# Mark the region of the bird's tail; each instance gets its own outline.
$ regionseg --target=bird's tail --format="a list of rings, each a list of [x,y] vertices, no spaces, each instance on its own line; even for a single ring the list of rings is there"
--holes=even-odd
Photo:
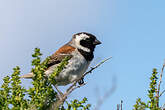
[[[29,73],[25,74],[19,77],[22,78],[30,78],[30,79],[34,76],[33,73]]]

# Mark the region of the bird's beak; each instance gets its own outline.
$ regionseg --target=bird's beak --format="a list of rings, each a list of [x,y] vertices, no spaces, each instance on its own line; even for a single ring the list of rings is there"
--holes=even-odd
[[[102,43],[100,41],[96,39],[93,43],[94,45],[98,45]]]

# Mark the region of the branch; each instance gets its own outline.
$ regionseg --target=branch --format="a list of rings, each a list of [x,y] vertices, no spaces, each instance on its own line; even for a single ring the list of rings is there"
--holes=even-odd
[[[123,104],[123,100],[121,100],[121,106],[120,104],[121,110],[122,110]]]
[[[163,93],[159,94],[160,92],[160,87],[162,80],[163,73],[165,66],[165,60],[164,63],[162,67],[159,81],[156,95],[158,103],[157,101],[157,107],[159,107],[159,98],[162,94]]]
[[[88,74],[93,72],[92,71],[100,66],[104,63],[112,58],[113,57],[110,57],[106,59],[97,64],[95,67],[90,67],[92,68],[81,76],[83,77],[81,77],[72,84],[67,90],[68,91],[72,90],[70,89],[73,88],[75,85],[76,87],[77,82],[82,78]]]
[[[107,99],[113,94],[116,88],[116,79],[114,78],[112,82],[113,83],[111,88],[103,95],[103,97],[98,100],[94,109],[95,110],[99,110],[102,105],[105,101]]]
[[[162,110],[165,110],[165,103],[162,107]]]
[[[117,104],[117,110],[120,110],[120,104]]]
[[[117,104],[117,110],[122,110],[123,102],[123,100],[121,100],[120,104]]]
[[[97,64],[97,65],[93,67],[92,66],[90,70],[85,73],[77,80],[73,82],[73,83],[66,91],[63,95],[61,99],[56,101],[57,102],[54,102],[49,110],[58,110],[59,107],[64,103],[67,98],[68,95],[72,93],[75,89],[79,88],[85,85],[87,83],[85,83],[81,85],[76,86],[78,85],[76,85],[80,79],[84,78],[87,74],[92,73],[92,71],[100,66],[104,63],[112,58],[113,57],[110,57],[106,59]]]
[[[163,90],[160,94],[159,98],[160,97],[165,93],[165,90]]]

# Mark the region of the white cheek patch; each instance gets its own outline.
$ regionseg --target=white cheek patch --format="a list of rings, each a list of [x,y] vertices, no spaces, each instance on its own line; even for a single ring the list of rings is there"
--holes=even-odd
[[[79,35],[76,35],[75,43],[77,47],[77,48],[81,49],[86,52],[90,52],[90,49],[87,48],[80,45],[80,41],[84,39],[84,41],[87,37],[88,38],[90,37],[85,34],[83,33]]]
[[[83,33],[79,35],[76,35],[76,40],[80,40],[79,41],[84,39],[85,40],[87,38],[89,38],[89,36]]]

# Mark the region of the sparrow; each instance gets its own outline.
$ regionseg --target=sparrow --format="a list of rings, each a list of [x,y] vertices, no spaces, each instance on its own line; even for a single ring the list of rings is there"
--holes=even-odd
[[[66,66],[55,78],[56,81],[58,86],[64,86],[69,84],[81,78],[81,76],[85,73],[94,57],[94,52],[96,45],[98,45],[102,43],[93,35],[89,33],[85,32],[81,32],[73,35],[71,40],[60,48],[53,54],[51,55],[47,65],[47,69],[44,74],[47,76],[54,72],[55,69],[62,60],[68,56],[71,57],[68,61],[68,63]],[[31,78],[33,77],[33,73],[29,73],[24,75],[20,77],[22,78]],[[83,79],[79,81],[79,84],[83,83]]]

